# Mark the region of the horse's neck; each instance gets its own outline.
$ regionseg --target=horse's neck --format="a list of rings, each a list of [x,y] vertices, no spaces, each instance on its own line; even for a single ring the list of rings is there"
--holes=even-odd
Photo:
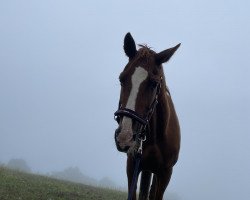
[[[158,103],[156,115],[157,115],[157,121],[164,122],[164,124],[167,124],[168,119],[170,111],[171,97],[169,89],[167,86],[165,76],[163,71],[162,74],[162,82],[161,91],[158,98],[159,103]]]
[[[156,112],[157,121],[157,125],[161,125],[163,123],[164,127],[165,126],[167,125],[170,112],[170,108],[171,98],[169,91],[166,85],[165,84],[162,88],[161,94],[159,96],[159,101]]]

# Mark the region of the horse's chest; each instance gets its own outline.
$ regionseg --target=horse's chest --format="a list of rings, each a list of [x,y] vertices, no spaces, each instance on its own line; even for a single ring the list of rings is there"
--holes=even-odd
[[[142,169],[145,170],[155,171],[159,169],[164,163],[164,156],[160,150],[158,146],[154,145],[150,146],[149,146],[144,150],[142,160]]]

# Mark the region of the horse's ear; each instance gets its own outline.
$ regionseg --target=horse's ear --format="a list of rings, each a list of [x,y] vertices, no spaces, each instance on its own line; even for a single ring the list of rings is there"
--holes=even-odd
[[[182,44],[180,43],[174,47],[167,49],[157,54],[156,53],[155,60],[158,65],[162,65],[161,64],[168,61],[179,47]]]
[[[131,34],[129,33],[128,32],[125,36],[124,41],[124,50],[127,56],[131,59],[135,56],[137,51],[136,48],[135,42]]]

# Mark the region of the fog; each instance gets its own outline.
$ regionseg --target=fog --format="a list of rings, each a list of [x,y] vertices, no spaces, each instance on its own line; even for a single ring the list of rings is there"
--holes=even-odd
[[[180,156],[167,191],[178,195],[182,199],[189,200],[204,199],[247,199],[250,195],[249,187],[250,183],[250,130],[249,125],[250,117],[250,63],[249,59],[250,45],[250,2],[246,0],[238,1],[170,1],[117,1],[113,0],[101,1],[87,0],[21,1],[0,1],[0,162],[5,163],[14,158],[21,158],[27,161],[33,172],[47,173],[53,171],[61,171],[69,167],[77,167],[85,174],[99,180],[108,176],[120,186],[126,185],[126,175],[125,171],[126,155],[117,151],[113,137],[116,123],[113,119],[113,113],[117,109],[119,94],[118,76],[128,61],[123,51],[123,37],[129,31],[138,44],[145,43],[158,52],[182,42],[181,46],[170,61],[164,65],[167,82],[179,117],[182,133],[182,143]]]

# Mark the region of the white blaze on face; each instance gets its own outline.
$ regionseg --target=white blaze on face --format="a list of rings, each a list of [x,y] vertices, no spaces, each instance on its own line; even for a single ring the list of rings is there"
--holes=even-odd
[[[137,67],[134,72],[131,79],[132,85],[132,87],[128,99],[127,103],[125,107],[134,111],[135,111],[135,107],[136,101],[141,83],[147,78],[148,74],[148,73],[145,69],[141,67]],[[122,128],[121,132],[125,132],[132,133],[132,119],[128,117],[124,116],[123,119],[122,124]]]

